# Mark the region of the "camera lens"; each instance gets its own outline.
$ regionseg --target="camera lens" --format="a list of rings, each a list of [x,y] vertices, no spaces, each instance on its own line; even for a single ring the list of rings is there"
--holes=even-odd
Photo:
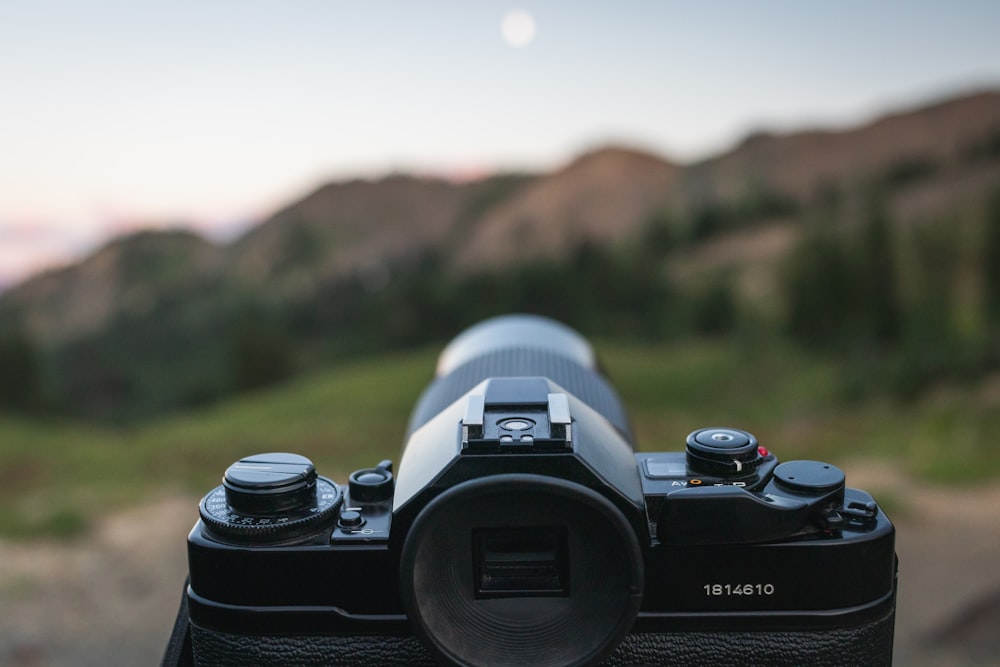
[[[616,392],[598,368],[592,348],[578,333],[550,319],[521,315],[496,318],[474,326],[454,339],[441,354],[435,378],[422,394],[412,413],[393,498],[393,530],[403,538],[400,554],[400,598],[415,635],[443,665],[593,665],[606,658],[625,637],[637,615],[643,592],[643,556],[639,545],[648,539],[648,524],[627,415]]]
[[[617,394],[600,372],[594,351],[582,336],[567,326],[546,318],[527,315],[509,315],[491,319],[469,328],[454,339],[440,355],[435,379],[420,397],[411,416],[408,433],[412,433],[481,382],[489,378],[543,376],[554,382],[601,414],[631,443],[632,439],[628,418]]]
[[[549,319],[533,316],[520,315],[498,317],[481,323],[468,329],[451,341],[441,354],[438,362],[437,375],[444,376],[488,350],[507,349],[528,344],[534,348],[548,351],[588,369],[596,368],[595,356],[588,342],[578,333],[571,328]]]

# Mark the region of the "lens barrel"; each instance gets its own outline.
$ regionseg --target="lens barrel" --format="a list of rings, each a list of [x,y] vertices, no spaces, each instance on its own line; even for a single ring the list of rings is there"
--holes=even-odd
[[[489,378],[541,376],[548,378],[568,391],[602,415],[631,443],[633,439],[624,407],[616,392],[599,372],[595,354],[587,341],[572,329],[550,319],[531,315],[508,315],[491,319],[474,326],[456,337],[440,355],[436,377],[420,397],[411,416],[408,432],[413,432],[481,382]]]

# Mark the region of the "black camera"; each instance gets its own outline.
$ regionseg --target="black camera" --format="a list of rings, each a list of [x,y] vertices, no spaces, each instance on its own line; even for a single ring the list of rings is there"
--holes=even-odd
[[[894,527],[869,494],[845,486],[845,473],[828,462],[779,460],[750,434],[739,429],[715,427],[693,431],[680,451],[637,453],[621,401],[599,370],[591,347],[578,333],[549,319],[508,315],[471,327],[450,343],[440,357],[436,377],[416,403],[399,466],[387,461],[353,473],[345,486],[320,476],[308,458],[288,453],[257,454],[234,463],[200,505],[200,518],[188,537],[189,583],[167,657],[200,665],[716,665],[887,665],[891,663],[896,583]]]

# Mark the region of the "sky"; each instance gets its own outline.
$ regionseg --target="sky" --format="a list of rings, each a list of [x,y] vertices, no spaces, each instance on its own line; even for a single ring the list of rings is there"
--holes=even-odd
[[[0,3],[0,289],[42,269],[78,259],[113,236],[146,227],[185,226],[222,241],[327,181],[404,171],[462,179],[506,169],[549,170],[600,144],[634,144],[678,162],[694,161],[726,149],[750,131],[851,126],[886,112],[1000,84],[1000,1],[840,1],[689,2],[618,0],[521,2],[278,0],[254,1],[33,0]]]

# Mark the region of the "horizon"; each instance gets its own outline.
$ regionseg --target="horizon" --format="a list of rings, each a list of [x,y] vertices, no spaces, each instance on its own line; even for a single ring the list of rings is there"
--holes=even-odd
[[[729,151],[751,133],[854,128],[881,116],[1000,85],[1000,5],[972,1],[959,12],[945,2],[803,7],[786,0],[751,8],[735,3],[698,7],[629,3],[618,7],[566,7],[555,2],[461,4],[440,2],[432,8],[401,7],[386,16],[372,9],[299,0],[282,6],[223,4],[207,8],[186,1],[165,7],[132,8],[107,1],[79,7],[65,0],[52,0],[23,7],[0,7],[0,69],[9,96],[0,130],[0,292],[43,270],[78,261],[113,238],[146,228],[184,227],[216,242],[227,241],[324,183],[402,173],[466,180],[507,171],[546,172],[600,146],[627,145],[684,165]]]

